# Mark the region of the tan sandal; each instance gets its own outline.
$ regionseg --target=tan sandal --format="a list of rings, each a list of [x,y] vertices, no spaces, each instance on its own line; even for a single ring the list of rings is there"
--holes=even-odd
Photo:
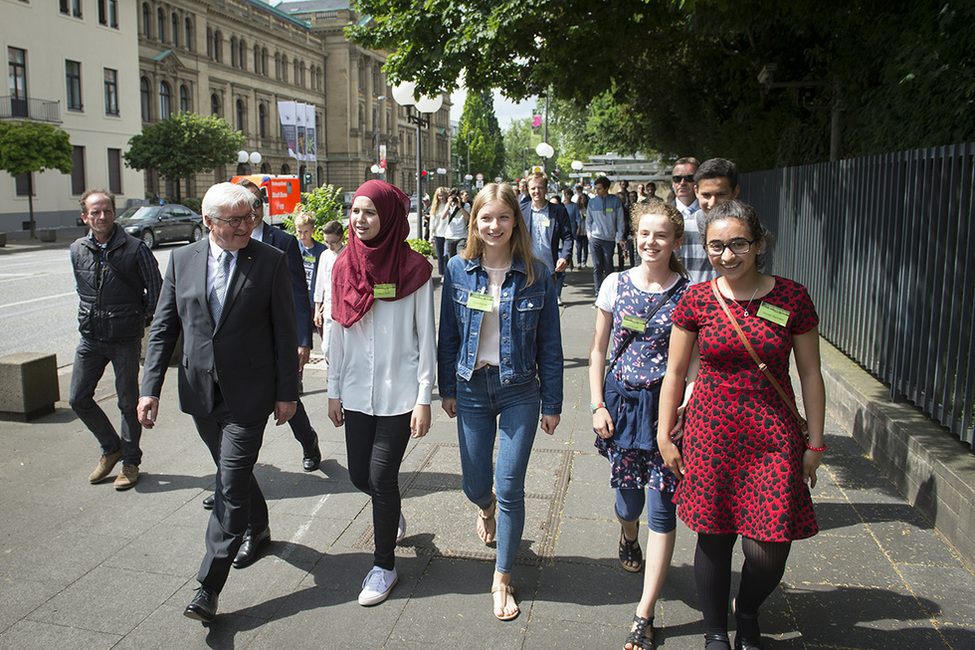
[[[507,585],[497,585],[491,588],[492,597],[498,593],[502,593],[500,607],[494,607],[493,613],[498,620],[507,621],[514,619],[520,614],[520,609],[515,602],[515,611],[508,615],[504,615],[504,611],[508,603],[509,594],[514,602],[514,587],[509,584]]]
[[[490,514],[486,514],[485,510],[479,510],[476,530],[479,537],[486,545],[496,541],[496,517],[497,501],[495,497],[490,508]]]

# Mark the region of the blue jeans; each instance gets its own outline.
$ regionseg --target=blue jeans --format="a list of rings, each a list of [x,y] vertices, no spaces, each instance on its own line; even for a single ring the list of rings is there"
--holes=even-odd
[[[501,386],[498,368],[487,367],[474,371],[469,382],[458,378],[457,387],[458,432],[464,491],[469,500],[483,510],[490,508],[492,501],[492,482],[497,498],[497,548],[496,571],[510,574],[522,538],[525,517],[524,488],[527,466],[538,425],[540,409],[538,380],[515,386]],[[496,433],[500,435],[496,465],[492,461]]]
[[[587,262],[589,254],[588,238],[584,235],[578,235],[576,238],[576,262],[581,266]]]
[[[142,429],[137,417],[136,409],[139,396],[138,376],[141,341],[121,342],[103,342],[82,337],[75,355],[70,388],[69,403],[72,409],[95,436],[99,443],[104,456],[121,450],[123,463],[139,466],[142,454],[139,445]],[[121,413],[121,437],[116,431],[106,414],[93,399],[95,390],[109,361],[113,366],[118,407]]]
[[[438,267],[439,275],[443,277],[448,259],[445,250],[445,238],[436,236],[435,235],[434,240],[435,249],[438,262]]]
[[[660,491],[650,488],[628,489],[616,488],[616,513],[622,520],[632,522],[640,519],[645,503],[647,507],[648,525],[652,531],[663,534],[673,531],[676,527],[676,505],[673,500],[673,493]]]
[[[591,249],[593,266],[593,276],[595,293],[597,296],[603,280],[614,270],[613,261],[613,255],[617,247],[616,242],[590,237],[589,241]]]

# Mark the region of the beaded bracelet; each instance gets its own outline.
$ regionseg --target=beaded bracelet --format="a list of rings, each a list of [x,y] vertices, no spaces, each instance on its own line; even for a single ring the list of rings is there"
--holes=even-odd
[[[593,415],[595,412],[601,408],[607,408],[604,401],[603,403],[602,401],[597,403],[592,403],[590,404]]]
[[[825,452],[827,448],[827,447],[824,442],[823,447],[813,447],[809,445],[808,440],[805,443],[806,448],[811,451],[820,452]]]

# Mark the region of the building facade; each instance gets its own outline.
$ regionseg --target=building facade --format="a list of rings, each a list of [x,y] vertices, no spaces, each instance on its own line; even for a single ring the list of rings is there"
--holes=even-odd
[[[0,0],[0,46],[7,59],[8,85],[6,93],[0,93],[0,120],[30,120],[51,123],[68,132],[73,149],[74,169],[69,176],[53,170],[32,174],[34,216],[38,228],[74,226],[80,212],[78,201],[87,187],[107,188],[116,194],[119,210],[130,199],[144,197],[143,174],[125,167],[122,157],[130,138],[141,131],[138,91],[139,77],[136,5],[120,0]],[[0,232],[29,230],[28,175],[16,178],[0,173]]]

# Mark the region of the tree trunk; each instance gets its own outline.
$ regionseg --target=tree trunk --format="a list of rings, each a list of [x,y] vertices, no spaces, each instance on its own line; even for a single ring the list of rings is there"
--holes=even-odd
[[[176,201],[178,204],[181,203],[181,187],[182,179],[180,178],[175,179],[176,195]]]
[[[29,213],[30,235],[31,239],[36,238],[36,225],[34,217],[33,204],[33,185],[32,180],[33,176],[33,172],[28,172],[28,193]]]

